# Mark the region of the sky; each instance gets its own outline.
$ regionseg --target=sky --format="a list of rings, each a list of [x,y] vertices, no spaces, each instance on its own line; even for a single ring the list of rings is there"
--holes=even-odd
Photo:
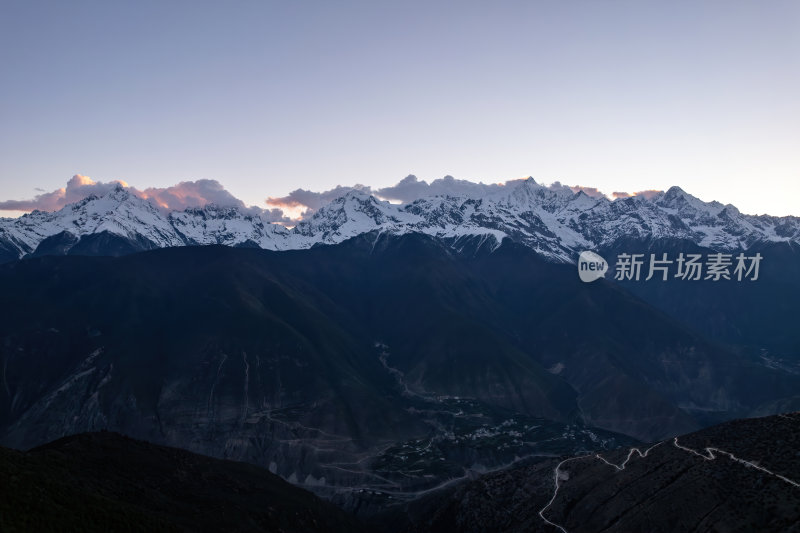
[[[590,186],[609,194],[679,186],[702,199],[732,203],[747,214],[800,215],[800,1],[547,1],[447,2],[247,1],[213,2],[168,0],[125,2],[2,0],[0,12],[0,201],[25,200],[57,192],[78,174],[105,183],[120,179],[141,191],[180,191],[183,182],[199,190],[212,182],[243,203],[265,208],[268,197],[283,197],[296,190],[324,191],[360,183],[378,189],[394,185],[411,173],[427,182],[447,176],[492,184],[531,175],[538,182]]]

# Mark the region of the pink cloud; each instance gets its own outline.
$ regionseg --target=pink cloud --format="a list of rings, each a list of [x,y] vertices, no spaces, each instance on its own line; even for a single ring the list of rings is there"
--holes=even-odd
[[[480,196],[492,193],[515,185],[529,178],[514,179],[499,183],[478,183],[448,176],[428,182],[419,179],[413,175],[408,175],[395,185],[381,188],[374,188],[363,185],[347,186],[339,185],[331,189],[320,192],[303,189],[297,189],[282,197],[270,197],[266,199],[266,204],[283,210],[294,218],[300,219],[309,217],[320,207],[352,190],[359,190],[385,200],[409,203],[423,197],[440,195],[467,196]],[[574,193],[582,191],[589,196],[602,199],[606,195],[594,187],[563,185],[557,181],[546,187],[555,191],[562,190]]]
[[[308,216],[321,207],[331,201],[344,195],[351,190],[359,190],[369,194],[375,194],[371,187],[357,184],[353,186],[345,186],[339,185],[326,191],[319,192],[303,189],[297,189],[282,197],[268,197],[265,201],[267,206],[280,209],[293,214],[299,218]]]
[[[167,187],[151,187],[141,190],[131,186],[120,180],[105,182],[96,181],[86,176],[75,174],[64,187],[48,192],[43,191],[30,200],[14,200],[0,201],[0,211],[29,211],[33,210],[54,211],[94,194],[100,196],[121,185],[137,196],[148,200],[163,210],[181,210],[213,204],[225,207],[236,207],[246,212],[260,215],[269,221],[290,225],[310,216],[320,207],[352,190],[358,190],[384,199],[408,203],[423,197],[438,195],[457,195],[482,196],[525,180],[510,180],[504,183],[488,184],[456,179],[450,176],[427,182],[411,174],[393,186],[374,189],[367,185],[339,186],[320,192],[303,189],[297,189],[282,197],[270,197],[265,200],[266,209],[246,205],[230,193],[217,180],[205,179],[186,181]],[[577,185],[564,185],[557,181],[546,187],[555,191],[583,192],[591,197],[602,198],[607,196],[596,188]],[[633,193],[615,191],[610,195],[614,198],[640,196],[649,199],[663,191],[646,190]]]
[[[612,193],[612,198],[626,198],[636,196],[640,196],[648,200],[663,192],[664,191],[658,190],[645,190],[632,193],[624,192],[620,192],[616,191]]]
[[[294,222],[279,209],[264,210],[257,207],[249,207],[231,194],[216,180],[203,179],[192,181],[184,181],[172,186],[160,188],[152,187],[140,190],[121,180],[114,180],[107,182],[95,181],[86,176],[77,174],[68,181],[66,186],[50,192],[44,192],[28,200],[9,200],[0,202],[0,211],[54,211],[92,195],[102,196],[120,185],[141,198],[150,200],[154,205],[165,210],[181,210],[191,207],[202,207],[208,204],[214,204],[224,207],[236,207],[246,212],[258,213],[271,222],[290,223]]]
[[[649,200],[661,193],[663,193],[663,191],[659,190],[643,190],[645,191],[641,191],[633,193],[635,196],[641,196]]]
[[[581,191],[588,196],[596,198],[605,198],[606,195],[594,187],[589,187],[578,185],[564,185],[557,181],[548,186],[548,188],[555,191],[564,190],[568,190],[575,194]]]
[[[66,187],[60,188],[50,192],[44,192],[29,200],[9,200],[0,202],[0,210],[29,211],[33,210],[52,211],[61,209],[64,205],[78,201],[92,194],[102,195],[118,185],[129,186],[124,181],[116,180],[106,183],[96,182],[86,176],[75,174],[67,183]]]
[[[606,195],[594,187],[588,187],[577,185],[573,186],[568,186],[572,191],[574,193],[581,191],[587,195],[591,197],[600,198],[604,198]]]
[[[216,180],[203,179],[194,181],[184,181],[169,187],[160,188],[152,187],[141,190],[131,189],[134,193],[143,198],[148,199],[160,207],[171,210],[181,210],[191,207],[201,207],[208,204],[214,204],[227,207],[247,208],[243,202],[232,195]]]

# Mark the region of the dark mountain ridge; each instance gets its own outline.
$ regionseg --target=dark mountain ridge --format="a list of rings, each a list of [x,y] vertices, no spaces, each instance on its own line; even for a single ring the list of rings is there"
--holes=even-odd
[[[52,530],[67,531],[371,531],[415,533],[462,532],[588,532],[673,531],[794,532],[800,530],[800,412],[767,417],[734,421],[652,444],[566,456],[531,458],[517,465],[435,490],[409,502],[396,502],[378,513],[360,513],[360,520],[256,466],[202,456],[179,449],[155,445],[108,431],[70,436],[24,452],[0,448],[0,527],[4,531]]]
[[[264,469],[244,463],[225,461],[131,439],[113,432],[100,432],[66,437],[26,452],[0,448],[0,529],[6,532],[29,531],[135,531],[336,532],[355,532],[366,530],[353,517],[306,491],[293,486]]]
[[[580,283],[572,266],[548,263],[529,248],[508,241],[494,250],[479,238],[460,242],[459,251],[437,239],[417,234],[398,236],[372,233],[336,245],[281,252],[218,246],[169,248],[120,257],[41,257],[0,266],[0,289],[10,313],[0,325],[4,388],[0,397],[0,440],[7,446],[25,448],[78,432],[106,429],[223,458],[253,462],[317,491],[364,486],[402,494],[462,476],[468,470],[499,466],[518,457],[540,453],[575,453],[593,448],[592,438],[623,444],[613,433],[598,438],[598,428],[649,440],[698,429],[704,422],[696,413],[717,412],[721,418],[744,416],[792,397],[799,388],[796,376],[760,364],[713,342],[610,282]],[[459,439],[484,439],[483,451],[466,453]],[[402,462],[411,448],[422,465],[413,474]],[[544,442],[556,436],[561,449],[543,448]],[[535,432],[521,441],[514,432]],[[507,440],[498,453],[497,438]]]
[[[800,412],[768,417],[733,421],[650,445],[564,458],[542,459],[487,475],[383,512],[366,520],[387,531],[409,533],[482,532],[560,532],[581,533],[644,531],[658,533],[709,531],[790,533],[800,531]]]

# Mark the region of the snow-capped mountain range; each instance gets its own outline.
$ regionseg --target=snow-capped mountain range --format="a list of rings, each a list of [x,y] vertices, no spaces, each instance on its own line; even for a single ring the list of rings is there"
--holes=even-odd
[[[257,247],[273,250],[303,249],[319,244],[335,244],[358,235],[375,231],[396,234],[417,232],[448,240],[455,245],[466,237],[480,237],[497,246],[504,237],[525,244],[551,260],[573,262],[580,250],[609,247],[620,240],[683,239],[717,251],[746,249],[763,242],[800,242],[800,218],[743,215],[732,205],[701,201],[676,186],[649,198],[637,196],[613,200],[542,186],[530,178],[496,192],[475,196],[433,196],[402,205],[392,204],[359,191],[351,191],[319,209],[311,216],[290,229],[234,207],[207,206],[166,213],[119,185],[104,196],[91,196],[54,212],[35,211],[22,217],[0,219],[0,253],[7,261],[34,253],[47,238],[59,238],[73,244],[86,237],[104,234],[132,243],[135,249],[214,244]]]

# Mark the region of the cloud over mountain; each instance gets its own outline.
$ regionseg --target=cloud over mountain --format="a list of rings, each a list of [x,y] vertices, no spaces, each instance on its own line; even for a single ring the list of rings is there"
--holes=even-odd
[[[12,200],[0,201],[0,210],[30,211],[34,210],[47,211],[55,211],[67,205],[81,200],[91,195],[101,196],[120,185],[139,197],[150,200],[153,204],[165,210],[183,210],[190,207],[200,207],[211,204],[227,207],[236,207],[246,212],[258,213],[271,222],[290,223],[290,219],[285,216],[281,209],[273,209],[265,210],[258,207],[249,207],[225,189],[218,181],[210,179],[201,179],[193,181],[183,181],[168,187],[151,187],[141,190],[136,188],[121,180],[113,180],[106,182],[96,181],[87,176],[76,174],[67,182],[66,186],[49,192],[43,192],[28,200]]]
[[[409,175],[394,186],[382,188],[375,191],[376,195],[386,199],[408,203],[423,197],[440,195],[463,196],[481,196],[504,187],[506,184],[491,184],[477,183],[466,180],[457,179],[449,175],[439,179],[434,180],[430,183],[420,180],[415,175]]]
[[[663,191],[659,190],[652,189],[650,190],[645,190],[632,193],[615,191],[611,195],[613,199],[622,198],[626,198],[636,196],[640,196],[648,200],[652,198]]]
[[[55,211],[70,203],[78,201],[92,194],[101,196],[119,184],[128,188],[128,184],[120,180],[115,180],[108,182],[97,182],[86,176],[76,174],[68,181],[66,186],[50,192],[43,192],[28,200],[12,200],[0,201],[0,210],[32,211],[30,210]]]
[[[294,210],[301,212],[307,209],[309,214],[333,200],[344,195],[351,190],[358,190],[370,194],[376,194],[371,187],[358,184],[351,186],[345,186],[339,185],[332,189],[320,192],[299,188],[282,197],[268,197],[265,201],[267,205],[282,210]]]
[[[439,195],[463,196],[482,196],[489,192],[500,189],[505,184],[491,184],[477,183],[466,180],[456,179],[449,175],[429,183],[413,175],[409,175],[395,185],[382,188],[374,188],[370,186],[358,184],[351,186],[338,185],[331,189],[319,192],[299,188],[282,197],[270,197],[266,199],[267,205],[284,209],[305,210],[303,214],[308,216],[322,206],[352,190],[360,191],[390,201],[404,203],[409,203],[420,198]]]
[[[460,196],[483,197],[496,192],[500,192],[528,178],[515,179],[500,183],[484,183],[455,178],[449,175],[429,182],[421,180],[414,175],[408,175],[396,184],[388,187],[376,188],[359,184],[352,186],[339,185],[329,190],[318,192],[305,189],[297,189],[282,197],[270,197],[266,199],[267,205],[282,209],[290,209],[304,217],[309,216],[322,206],[352,190],[358,190],[392,202],[409,203],[424,197],[437,196]],[[568,190],[574,193],[581,191],[592,197],[606,197],[597,188],[578,185],[568,186],[557,181],[548,186],[552,190]]]
[[[140,191],[136,189],[136,194],[144,198],[149,199],[161,207],[167,209],[178,210],[210,204],[214,204],[226,207],[245,207],[244,203],[232,195],[216,180],[202,179],[194,181],[183,181],[173,186],[161,188],[151,187]]]
[[[181,210],[213,204],[225,207],[235,207],[245,212],[261,215],[267,221],[290,225],[310,216],[321,207],[353,190],[360,191],[391,202],[409,203],[424,197],[437,196],[459,196],[484,197],[504,190],[528,178],[515,179],[500,183],[484,183],[455,178],[449,175],[428,182],[413,175],[407,176],[394,185],[378,188],[360,184],[341,185],[322,191],[299,188],[282,197],[268,197],[265,201],[266,209],[255,206],[247,206],[239,199],[234,196],[217,180],[207,179],[180,182],[172,186],[138,189],[121,180],[97,181],[77,173],[67,182],[66,186],[49,192],[38,189],[41,193],[28,200],[12,200],[0,201],[0,211],[54,211],[93,194],[99,196],[120,185],[164,210]],[[582,191],[589,196],[599,198],[608,196],[596,188],[577,185],[565,185],[556,181],[546,187],[552,190]],[[610,198],[621,198],[639,195],[648,199],[662,191],[646,190],[633,193],[613,191]]]

